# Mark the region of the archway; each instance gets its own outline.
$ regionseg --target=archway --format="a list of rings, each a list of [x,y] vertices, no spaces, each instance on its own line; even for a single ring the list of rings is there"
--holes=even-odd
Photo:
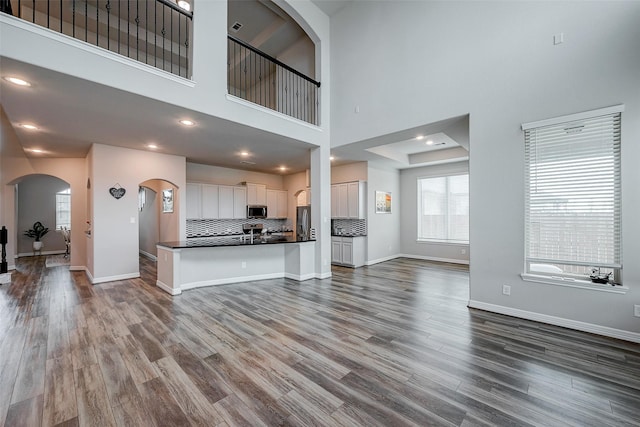
[[[14,180],[8,184],[14,187],[14,199],[15,215],[10,233],[14,240],[13,250],[14,258],[29,256],[48,256],[47,265],[52,257],[51,266],[58,265],[69,265],[70,257],[53,257],[55,255],[66,255],[67,247],[64,230],[69,230],[69,237],[72,226],[71,203],[71,184],[63,179],[47,174],[29,174]],[[33,230],[38,222],[42,224],[43,228],[49,230],[43,235],[38,237],[44,246],[38,250],[34,250],[34,238],[25,235],[26,230]]]

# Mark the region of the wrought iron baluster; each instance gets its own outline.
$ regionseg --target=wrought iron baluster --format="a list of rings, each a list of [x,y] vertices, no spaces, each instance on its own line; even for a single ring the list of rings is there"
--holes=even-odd
[[[147,0],[145,3],[145,64],[148,64],[149,38],[149,22],[148,17],[149,3]]]
[[[97,0],[96,3],[96,41],[95,45],[98,46],[99,46],[99,27],[100,23],[99,18],[99,8],[100,10],[99,4],[99,0]]]
[[[140,21],[139,16],[139,0],[136,0],[136,16],[135,20],[136,24],[136,60],[139,60],[139,25]]]
[[[120,37],[121,33],[121,22],[122,18],[121,9],[121,1],[117,1],[118,7],[118,32],[117,41],[118,39],[117,47],[118,45],[117,50],[118,54],[120,54],[121,45],[121,41]]]
[[[108,0],[105,7],[106,7],[107,13],[107,48],[109,51],[110,47],[110,11],[111,9],[110,0]]]
[[[164,71],[166,66],[165,59],[165,41],[166,37],[165,24],[165,6],[163,6],[162,13],[162,29],[161,33],[163,37],[162,42],[162,68]]]

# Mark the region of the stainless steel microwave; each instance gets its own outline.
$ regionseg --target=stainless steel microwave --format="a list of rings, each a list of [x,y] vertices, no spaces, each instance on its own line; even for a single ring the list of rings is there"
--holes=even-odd
[[[267,218],[267,206],[261,205],[247,205],[247,213],[246,217],[249,218]]]

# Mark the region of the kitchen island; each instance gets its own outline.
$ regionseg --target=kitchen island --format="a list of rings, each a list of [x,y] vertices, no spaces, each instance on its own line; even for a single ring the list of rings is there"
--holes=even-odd
[[[157,244],[157,286],[172,295],[178,295],[184,290],[207,286],[280,278],[288,278],[299,281],[315,278],[315,240],[298,241],[291,236],[262,236],[251,238],[251,236],[233,236],[191,239],[177,242],[163,242]]]

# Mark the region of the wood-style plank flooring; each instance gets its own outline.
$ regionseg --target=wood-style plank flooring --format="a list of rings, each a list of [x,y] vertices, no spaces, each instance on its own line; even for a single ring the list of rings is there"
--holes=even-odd
[[[173,298],[155,287],[155,264],[141,258],[143,278],[91,286],[82,272],[69,272],[66,267],[45,268],[45,257],[21,258],[11,284],[0,286],[0,423],[7,426],[279,426],[489,426],[607,426],[640,425],[640,345],[468,309],[468,271],[462,267],[403,258],[360,269],[334,268],[332,279],[298,282],[282,279],[196,289]]]

